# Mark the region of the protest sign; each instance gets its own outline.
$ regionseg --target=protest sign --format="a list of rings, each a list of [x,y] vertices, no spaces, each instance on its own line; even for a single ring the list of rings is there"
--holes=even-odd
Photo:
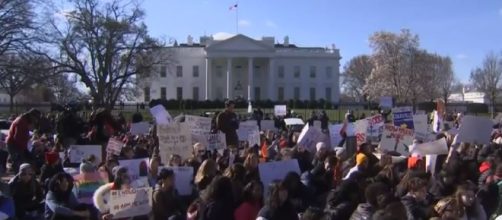
[[[369,123],[368,120],[364,119],[360,119],[362,120],[356,120],[358,121],[354,122],[355,133],[357,144],[358,145],[359,145],[366,142],[367,131],[369,126],[368,127]]]
[[[191,130],[192,134],[199,135],[209,132],[211,129],[211,123],[212,119],[207,117],[203,117],[187,115],[185,117],[185,122],[183,123],[187,124],[188,128]]]
[[[341,142],[342,138],[342,137],[340,134],[340,132],[343,126],[343,124],[333,124],[329,126],[330,137],[331,147],[336,147]]]
[[[433,113],[433,117],[432,128],[434,132],[439,132],[441,130],[442,124],[442,120],[440,116],[436,110],[434,110]]]
[[[237,131],[239,141],[248,141],[249,137],[253,132],[259,132],[258,126],[257,125],[252,123],[253,122],[244,122],[239,124],[239,128]]]
[[[94,155],[96,159],[96,163],[98,164],[102,162],[102,146],[100,145],[70,145],[69,152],[69,157],[70,163],[81,163],[83,159],[85,159],[90,156]]]
[[[263,120],[259,123],[261,123],[261,130],[265,131],[269,130],[273,131],[277,131],[277,128],[275,128],[275,124],[273,120]]]
[[[419,114],[417,115],[413,115],[414,132],[415,138],[416,138],[423,141],[427,141],[429,132],[428,131],[427,115],[425,114]]]
[[[150,125],[148,122],[140,122],[138,123],[133,123],[132,122],[130,131],[131,135],[145,135],[149,133]]]
[[[287,113],[287,109],[286,105],[275,105],[274,108],[274,115],[277,116],[285,116]]]
[[[382,108],[386,108],[391,109],[393,106],[393,101],[392,97],[388,96],[384,96],[380,97],[380,107]]]
[[[318,128],[314,127],[310,127],[307,123],[302,130],[299,136],[298,141],[298,145],[307,149],[310,151],[315,152],[316,150],[315,145],[319,142],[323,140],[324,138],[321,131]]]
[[[208,132],[205,133],[201,135],[193,135],[193,142],[196,143],[200,143],[207,147],[205,148],[210,151],[227,148],[226,147],[226,141],[225,134],[219,132],[215,134]]]
[[[142,188],[134,188],[123,190],[110,190],[110,200],[109,202],[110,212],[113,215],[114,219],[146,215],[150,213],[152,209],[152,187],[144,187]]]
[[[467,115],[468,116],[464,116],[462,124],[459,129],[459,132],[457,137],[458,141],[463,142],[474,144],[489,144],[491,137],[491,133],[493,129],[493,124],[492,120],[484,117],[480,117]]]
[[[413,136],[413,130],[405,128],[395,126],[390,124],[385,124],[384,129],[380,143],[380,149],[383,151],[394,151],[399,153],[405,156],[409,155],[409,147],[413,142],[414,137]]]
[[[425,155],[426,163],[426,172],[430,173],[434,176],[436,170],[436,166],[437,160],[438,155]]]
[[[260,146],[261,145],[260,142],[260,134],[258,130],[254,130],[256,131],[252,131],[248,136],[248,143],[249,147],[252,147],[256,145]]]
[[[128,173],[132,181],[136,180],[141,177],[147,177],[148,175],[148,158],[143,158],[139,159],[121,160],[119,160],[119,165],[128,169]]]
[[[384,120],[381,114],[379,114],[366,118],[367,121],[368,119],[368,125],[366,133],[366,141],[376,142],[377,143],[379,142],[379,138],[382,134],[383,132]]]
[[[120,141],[115,138],[110,138],[108,142],[106,150],[109,155],[115,155],[119,156],[120,154],[124,144]]]
[[[288,160],[272,162],[260,163],[258,167],[260,179],[264,186],[269,186],[273,181],[278,180],[283,180],[286,175],[290,172],[295,172],[300,175],[301,174],[298,162],[295,158],[291,160]],[[265,187],[266,189],[269,187]]]
[[[392,108],[394,125],[400,127],[409,128],[407,129],[412,129],[414,128],[413,123],[413,114],[412,107],[400,107],[396,108]]]
[[[448,150],[447,143],[445,138],[443,138],[438,140],[426,143],[419,144],[413,145],[410,146],[410,154],[416,153],[422,156],[427,155],[437,155],[448,154]]]
[[[187,196],[192,195],[193,183],[194,172],[193,167],[189,166],[185,167],[162,167],[173,171],[175,175],[175,186],[179,194],[183,196]],[[159,168],[159,173],[162,169],[163,168]]]
[[[182,159],[186,159],[190,157],[193,153],[192,144],[192,137],[191,132],[188,128],[185,123],[174,123],[170,125],[164,125],[158,126],[157,130],[157,134],[159,139],[159,146],[160,156],[163,163],[167,163],[169,161],[168,159],[171,155],[176,154],[182,157]]]
[[[287,126],[292,125],[303,125],[305,124],[302,119],[298,118],[286,118],[288,119],[284,119],[284,121]]]
[[[150,112],[155,119],[157,124],[160,125],[167,125],[171,123],[172,119],[172,118],[168,111],[161,105],[157,105],[152,108],[150,108]]]
[[[108,180],[103,179],[101,175],[99,173],[95,172],[93,173],[86,173],[75,175],[73,176],[74,182],[74,186],[73,191],[80,203],[89,204],[93,204],[93,196],[95,191],[101,186],[105,184]]]

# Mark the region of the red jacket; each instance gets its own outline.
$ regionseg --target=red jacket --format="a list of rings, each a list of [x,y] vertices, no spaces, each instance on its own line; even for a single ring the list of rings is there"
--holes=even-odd
[[[14,145],[20,150],[27,150],[27,146],[30,139],[29,126],[30,125],[28,121],[25,117],[19,116],[14,121],[11,125],[8,136],[7,135],[6,143],[10,145]]]
[[[259,204],[258,203],[254,203],[244,202],[235,210],[234,215],[234,219],[237,220],[254,220],[256,219],[261,208]]]

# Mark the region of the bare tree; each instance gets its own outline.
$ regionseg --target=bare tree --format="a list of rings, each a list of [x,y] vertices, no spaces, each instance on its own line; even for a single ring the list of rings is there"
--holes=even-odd
[[[46,83],[46,86],[51,89],[54,95],[55,100],[54,101],[59,104],[65,104],[71,101],[87,101],[83,92],[78,89],[78,78],[74,75],[72,76],[68,74],[58,74],[51,80]]]
[[[12,52],[16,50],[22,46],[28,40],[29,36],[29,32],[33,27],[33,19],[32,0],[0,0],[0,55],[1,55],[8,51]]]
[[[459,82],[455,78],[452,67],[452,62],[450,57],[446,57],[436,56],[433,64],[434,70],[433,72],[436,77],[437,89],[438,87],[440,97],[444,100],[445,104],[448,102],[448,98],[453,92],[455,86],[458,86]]]
[[[343,77],[342,85],[343,85],[345,93],[351,97],[357,100],[362,100],[366,99],[363,87],[366,83],[366,79],[370,76],[372,69],[373,71],[374,66],[369,55],[361,55],[353,58],[344,66]]]
[[[499,56],[494,53],[489,53],[485,58],[481,67],[478,67],[471,72],[471,82],[475,88],[479,91],[484,93],[488,96],[490,101],[492,118],[494,117],[494,107],[496,103],[496,100],[500,86],[500,81],[502,74],[502,61]]]
[[[65,14],[63,21],[50,20],[51,27],[41,40],[45,47],[59,48],[59,51],[45,51],[46,56],[56,64],[57,72],[74,74],[78,75],[79,79],[88,89],[94,101],[94,105],[112,108],[121,96],[124,89],[133,84],[135,79],[141,75],[149,72],[156,62],[164,61],[156,52],[162,45],[148,35],[146,26],[143,22],[144,13],[135,0],[128,1],[116,0],[105,1],[95,0],[69,0],[73,4],[74,10]]]

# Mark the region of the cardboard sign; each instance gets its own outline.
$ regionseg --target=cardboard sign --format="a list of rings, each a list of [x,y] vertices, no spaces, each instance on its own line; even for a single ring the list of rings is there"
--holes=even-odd
[[[175,185],[176,189],[180,195],[185,196],[187,196],[192,195],[193,189],[193,184],[194,172],[193,167],[188,166],[186,167],[162,167],[173,171],[175,175]],[[162,168],[159,167],[159,173]]]
[[[151,125],[147,122],[141,122],[137,123],[132,123],[131,126],[130,133],[133,135],[145,135],[149,134],[150,126]]]
[[[132,181],[134,181],[140,178],[141,177],[147,177],[148,175],[148,158],[143,158],[141,159],[120,160],[119,161],[119,165],[127,168],[128,170],[128,174],[129,174]]]
[[[393,126],[395,125],[385,124],[383,134],[380,143],[380,149],[384,151],[394,151],[400,153],[401,155],[408,156],[409,154],[409,146],[413,144],[413,130],[405,128],[399,127]]]
[[[329,125],[330,139],[331,147],[336,147],[341,141],[343,139],[341,135],[340,136],[340,132],[343,126],[343,124],[331,124],[333,125]]]
[[[416,153],[422,156],[427,155],[437,155],[448,154],[448,150],[447,143],[445,138],[443,138],[432,142],[424,143],[410,146],[410,152],[411,154]]]
[[[163,125],[158,127],[157,133],[159,140],[159,146],[160,156],[163,163],[168,163],[170,155],[176,154],[182,157],[182,159],[186,159],[190,157],[193,153],[192,144],[192,137],[191,132],[188,128],[185,123],[174,123],[167,126]]]
[[[115,138],[110,138],[108,143],[107,146],[106,150],[109,155],[115,155],[119,156],[124,145],[125,144]]]
[[[393,107],[393,101],[392,97],[388,96],[384,96],[380,97],[380,107],[383,108],[387,108],[389,109]]]
[[[102,162],[102,146],[100,145],[70,145],[69,152],[69,157],[70,163],[81,163],[83,159],[84,159],[92,155],[96,156],[97,164],[98,164]]]
[[[317,128],[315,127],[310,127],[307,123],[302,130],[299,136],[298,141],[298,145],[305,148],[312,152],[316,151],[315,145],[319,142],[323,141],[324,139],[322,132]]]
[[[274,115],[277,116],[285,116],[287,113],[287,109],[286,105],[275,105],[274,108]]]
[[[93,204],[93,196],[95,191],[101,186],[105,184],[108,180],[103,179],[101,175],[97,172],[94,173],[73,175],[74,182],[74,186],[73,191],[80,203],[89,204]]]
[[[413,114],[412,107],[401,107],[397,108],[392,108],[394,125],[398,127],[402,127],[410,129],[412,129],[414,128],[413,123]]]
[[[489,144],[491,137],[491,133],[493,129],[493,122],[489,118],[473,116],[468,115],[464,116],[462,125],[460,126],[458,135],[457,137],[458,141],[463,142],[474,144]]]
[[[415,138],[416,138],[423,141],[427,141],[429,133],[428,130],[427,115],[425,114],[419,114],[417,115],[413,115],[414,131]]]
[[[169,125],[172,121],[173,120],[171,116],[167,110],[162,105],[158,105],[151,108],[150,107],[150,112],[155,119],[157,124],[160,125]]]
[[[145,187],[141,188],[133,188],[125,190],[110,190],[110,199],[109,203],[110,209],[110,213],[113,214],[114,219],[146,215],[150,213],[152,209],[152,195],[153,195],[151,187]]]
[[[185,117],[185,122],[190,130],[191,130],[192,134],[197,135],[201,135],[210,131],[211,129],[211,123],[212,119],[211,118],[195,116],[187,115]]]
[[[289,172],[295,172],[301,174],[298,162],[295,158],[291,160],[279,161],[274,162],[260,163],[258,167],[260,178],[261,181],[265,187],[266,191],[271,183],[276,180],[280,181],[284,179]]]

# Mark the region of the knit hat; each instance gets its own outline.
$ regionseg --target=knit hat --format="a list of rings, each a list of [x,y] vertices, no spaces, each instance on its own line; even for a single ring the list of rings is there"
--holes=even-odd
[[[52,165],[56,163],[60,158],[58,152],[48,152],[46,153],[45,154],[45,159],[47,163],[47,164]]]
[[[365,161],[366,163],[367,158],[366,155],[365,155],[362,153],[358,153],[356,156],[356,165],[362,165]]]
[[[83,173],[91,173],[95,171],[95,167],[90,163],[86,162],[82,162],[80,165],[80,172]]]

